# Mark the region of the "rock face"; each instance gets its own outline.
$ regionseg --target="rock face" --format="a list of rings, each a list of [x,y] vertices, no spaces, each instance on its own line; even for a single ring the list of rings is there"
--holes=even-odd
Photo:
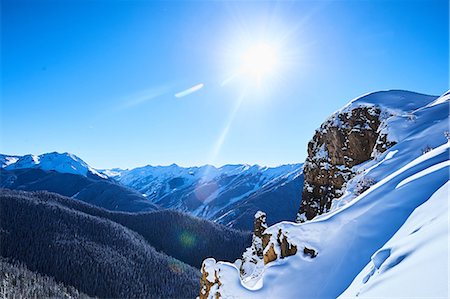
[[[270,237],[264,233],[264,232],[267,227],[266,218],[266,213],[259,211],[254,215],[254,231],[251,246],[247,248],[242,257],[242,261],[239,268],[241,277],[242,278],[247,281],[251,280],[255,277],[259,275],[260,270],[262,270],[264,265],[264,249],[267,244]]]
[[[355,174],[352,167],[368,160],[392,146],[394,142],[388,141],[387,134],[383,131],[384,121],[389,115],[379,107],[362,105],[337,112],[321,125],[308,145],[308,155],[304,167],[304,184],[302,196],[302,200],[297,219],[298,223],[311,219],[318,215],[329,211],[333,199],[341,196],[346,184]]]
[[[283,258],[297,254],[297,246],[289,242],[287,237],[285,233],[283,233],[281,229],[279,229],[276,240],[276,242],[269,243],[271,235],[269,234],[266,235],[268,240],[264,249],[264,254],[263,256],[265,265],[279,258],[283,259]],[[278,256],[276,247],[278,248],[279,256]],[[270,243],[270,246],[266,246],[269,244]]]
[[[264,266],[278,259],[282,259],[297,254],[297,245],[293,244],[288,237],[288,233],[280,229],[275,236],[266,232],[267,226],[265,212],[258,211],[254,217],[254,231],[251,246],[247,248],[243,255],[241,260],[238,259],[234,264],[239,270],[241,282],[248,287],[254,287],[261,278],[264,271]],[[228,298],[223,294],[222,285],[223,285],[220,261],[218,264],[214,258],[208,258],[203,263],[201,269],[200,290],[199,299],[209,299]],[[317,255],[314,249],[307,249],[305,246],[305,253],[313,257]]]
[[[215,265],[215,259],[206,259],[203,264],[201,270],[202,275],[200,281],[200,288],[199,299],[213,298],[217,299],[221,297],[219,289],[222,284],[221,283],[218,276],[218,270],[214,269],[211,264]]]
[[[254,232],[252,241],[252,245],[248,247],[242,258],[242,262],[240,266],[240,273],[243,281],[250,285],[252,280],[259,277],[265,265],[279,258],[283,259],[283,258],[293,255],[297,253],[297,246],[289,242],[286,234],[280,229],[275,237],[272,234],[266,233],[267,226],[266,221],[266,213],[259,211],[255,214],[254,227]]]

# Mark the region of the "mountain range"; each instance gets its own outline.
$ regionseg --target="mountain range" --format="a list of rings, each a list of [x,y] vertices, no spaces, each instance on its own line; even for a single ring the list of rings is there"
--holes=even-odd
[[[110,210],[132,212],[150,211],[158,209],[173,209],[229,226],[251,231],[253,224],[253,215],[260,209],[269,209],[273,206],[278,208],[272,212],[271,223],[286,220],[294,220],[300,203],[303,179],[302,164],[285,165],[272,168],[255,165],[228,165],[218,168],[210,165],[186,168],[175,165],[165,166],[146,166],[129,170],[115,169],[97,170],[91,167],[80,158],[70,153],[58,153],[54,152],[49,154],[17,156],[0,155],[2,167],[0,178],[0,187],[30,191],[45,190],[78,199]]]

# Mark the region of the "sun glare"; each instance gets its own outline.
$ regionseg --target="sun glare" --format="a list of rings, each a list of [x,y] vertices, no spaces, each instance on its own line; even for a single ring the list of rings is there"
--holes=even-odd
[[[242,54],[241,61],[241,67],[240,72],[242,75],[251,77],[255,79],[259,82],[265,77],[273,73],[278,63],[278,57],[276,49],[272,46],[268,44],[264,43],[260,43],[250,47]]]

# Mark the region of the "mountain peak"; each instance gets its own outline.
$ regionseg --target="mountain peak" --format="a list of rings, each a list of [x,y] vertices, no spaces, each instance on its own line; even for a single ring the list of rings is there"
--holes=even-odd
[[[56,171],[62,173],[67,173],[81,175],[87,177],[89,174],[103,178],[107,178],[107,176],[101,174],[91,167],[85,162],[82,159],[71,153],[66,152],[62,153],[55,152],[45,153],[46,154],[36,155],[30,154],[22,156],[11,156],[1,155],[0,159],[1,159],[2,168],[9,170],[31,168],[36,168],[48,171]]]

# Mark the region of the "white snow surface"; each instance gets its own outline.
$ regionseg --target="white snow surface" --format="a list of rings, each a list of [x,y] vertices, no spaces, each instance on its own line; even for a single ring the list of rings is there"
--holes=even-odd
[[[374,180],[374,184],[362,194],[356,195],[351,183],[331,212],[304,223],[282,222],[270,227],[265,231],[275,237],[280,229],[299,250],[296,255],[274,261],[266,265],[259,278],[256,289],[241,280],[237,266],[231,263],[209,260],[209,267],[218,271],[221,284],[219,291],[224,298],[301,298],[353,298],[357,295],[368,298],[419,298],[448,298],[448,211],[449,151],[450,145],[444,133],[449,130],[449,107],[446,101],[429,105],[438,98],[400,91],[393,91],[370,94],[352,102],[343,109],[360,105],[381,105],[397,113],[386,119],[389,134],[394,134],[398,143],[378,157],[357,167],[359,180],[369,177]],[[313,258],[303,254],[303,247],[314,249],[318,254]],[[432,150],[422,151],[424,146],[429,146]]]
[[[448,202],[450,181],[440,188],[424,203],[416,209],[402,226],[388,242],[372,256],[370,261],[354,280],[350,286],[339,298],[390,298],[394,297],[419,298],[448,298],[449,291],[448,258],[449,241],[448,228],[449,223]]]
[[[449,102],[450,100],[450,90],[445,93],[445,94],[441,96],[430,104],[429,106],[432,106],[446,102]]]
[[[41,169],[47,171],[54,171],[62,173],[67,173],[81,175],[86,177],[89,173],[106,179],[107,176],[98,172],[77,156],[70,153],[61,153],[53,152],[40,155],[27,155],[19,157],[15,155],[13,163],[3,163],[2,168],[9,170],[32,168]],[[10,162],[11,158],[7,161]]]
[[[15,163],[20,157],[21,156],[8,155],[0,154],[0,168],[4,168],[9,165]]]

